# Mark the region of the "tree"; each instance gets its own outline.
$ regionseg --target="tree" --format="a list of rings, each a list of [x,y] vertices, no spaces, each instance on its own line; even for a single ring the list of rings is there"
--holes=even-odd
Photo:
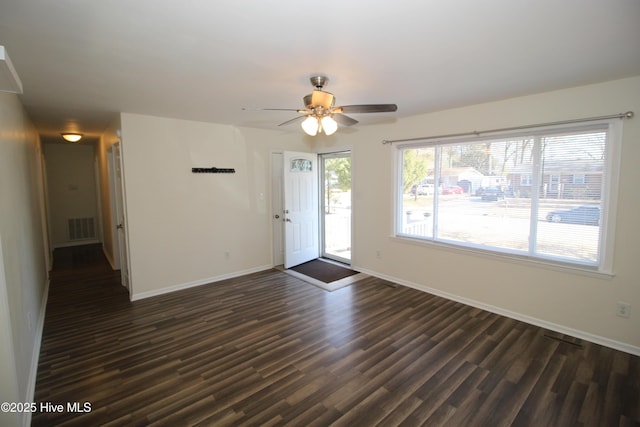
[[[338,158],[327,159],[325,162],[325,172],[327,176],[337,178],[336,187],[342,191],[348,191],[351,187],[351,172],[350,168],[351,164],[350,158],[342,157]]]
[[[426,159],[424,157],[417,154],[417,150],[409,149],[403,151],[403,189],[404,193],[409,192],[413,186],[417,184],[427,176],[428,167]]]
[[[491,163],[490,147],[484,147],[478,144],[466,144],[460,146],[460,157],[459,161],[453,163],[455,167],[472,167],[485,175],[490,175],[491,169],[490,165]]]

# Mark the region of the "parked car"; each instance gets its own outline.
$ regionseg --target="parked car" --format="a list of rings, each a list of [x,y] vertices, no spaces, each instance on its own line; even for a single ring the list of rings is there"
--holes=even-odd
[[[492,187],[490,188],[484,188],[481,194],[481,200],[486,201],[497,201],[505,198],[505,194],[503,190],[499,188]]]
[[[423,183],[419,183],[421,184],[413,185],[411,190],[411,194],[416,195],[416,191],[418,195],[433,195],[434,193],[434,186],[433,184]]]
[[[448,187],[444,187],[442,190],[442,194],[445,195],[457,194],[461,194],[463,193],[463,189],[459,186],[450,186]]]
[[[581,206],[564,210],[558,210],[549,212],[546,217],[547,221],[558,223],[567,223],[589,225],[600,225],[600,209],[598,206],[588,205]]]

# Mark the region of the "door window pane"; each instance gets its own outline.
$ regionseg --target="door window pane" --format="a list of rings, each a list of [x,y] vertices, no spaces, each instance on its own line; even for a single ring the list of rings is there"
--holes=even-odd
[[[310,160],[306,159],[293,159],[291,160],[290,171],[293,172],[311,172],[312,170],[312,163]]]

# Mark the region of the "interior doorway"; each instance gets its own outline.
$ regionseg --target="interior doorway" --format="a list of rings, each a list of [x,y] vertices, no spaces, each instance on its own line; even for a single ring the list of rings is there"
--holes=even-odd
[[[112,209],[112,217],[111,222],[114,227],[112,231],[114,245],[115,267],[120,269],[121,273],[121,283],[129,292],[130,298],[132,294],[129,271],[128,242],[127,235],[123,177],[122,166],[121,147],[120,142],[116,142],[109,150],[109,167],[110,185]]]
[[[351,265],[352,217],[351,152],[345,151],[343,152],[319,154],[321,195],[321,256]]]

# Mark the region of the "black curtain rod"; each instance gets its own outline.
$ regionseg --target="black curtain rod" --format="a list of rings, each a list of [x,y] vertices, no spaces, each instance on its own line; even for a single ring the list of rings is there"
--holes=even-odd
[[[629,119],[635,116],[633,111],[628,111],[626,112],[612,115],[588,118],[568,120],[555,122],[537,124],[533,125],[512,127],[480,131],[476,131],[452,134],[424,137],[409,138],[405,139],[383,140],[381,144],[390,144],[400,142],[413,142],[437,139],[441,139],[457,137],[472,136],[479,136],[483,134],[510,131],[523,129],[527,129],[550,126],[570,124],[584,122],[613,119],[615,118],[622,119]]]

